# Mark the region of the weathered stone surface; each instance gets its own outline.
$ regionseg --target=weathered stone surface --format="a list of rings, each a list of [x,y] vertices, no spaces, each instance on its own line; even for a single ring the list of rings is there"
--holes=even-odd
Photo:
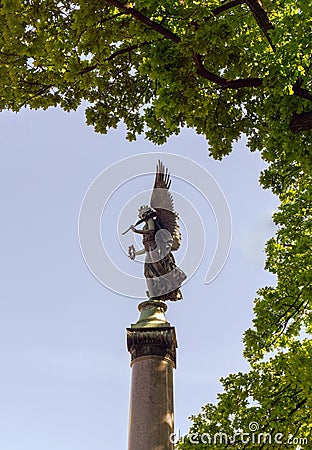
[[[173,445],[170,441],[170,436],[174,431],[173,377],[173,368],[175,367],[177,342],[174,327],[157,328],[127,329],[127,341],[128,349],[131,355],[132,378],[131,387],[129,433],[128,450],[173,450]]]

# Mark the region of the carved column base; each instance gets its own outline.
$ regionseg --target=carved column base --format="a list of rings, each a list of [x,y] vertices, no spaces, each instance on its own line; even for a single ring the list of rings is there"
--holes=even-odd
[[[167,306],[164,302],[156,300],[148,300],[139,304],[138,307],[140,314],[139,320],[134,324],[131,325],[131,328],[139,328],[170,327],[170,323],[168,323],[165,316],[165,312],[167,311]]]

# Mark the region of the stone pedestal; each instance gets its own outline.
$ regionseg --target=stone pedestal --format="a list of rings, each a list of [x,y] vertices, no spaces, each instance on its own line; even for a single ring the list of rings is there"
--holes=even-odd
[[[176,366],[176,352],[177,344],[175,330],[166,320],[165,316],[166,306],[163,302],[151,300],[140,304],[139,309],[141,313],[139,321],[127,329],[127,346],[131,356],[132,378],[131,385],[129,431],[128,450],[173,450],[173,445],[170,441],[170,436],[174,431],[173,379],[173,370]]]

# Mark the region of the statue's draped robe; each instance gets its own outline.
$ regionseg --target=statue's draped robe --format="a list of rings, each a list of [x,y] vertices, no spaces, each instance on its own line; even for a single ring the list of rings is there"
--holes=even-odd
[[[159,300],[169,300],[174,301],[182,299],[180,288],[186,277],[185,273],[179,268],[176,265],[174,257],[171,251],[172,239],[170,233],[166,230],[160,229],[155,220],[149,219],[143,227],[143,244],[145,249],[146,255],[144,267],[144,275],[146,279],[149,297]]]

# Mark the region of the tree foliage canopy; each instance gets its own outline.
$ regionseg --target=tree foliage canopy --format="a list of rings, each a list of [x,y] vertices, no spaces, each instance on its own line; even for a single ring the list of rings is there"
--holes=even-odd
[[[268,241],[266,250],[267,254],[266,268],[277,276],[277,283],[275,287],[266,286],[258,291],[258,297],[255,301],[253,327],[246,331],[244,337],[245,355],[251,366],[251,370],[247,373],[232,374],[221,380],[224,387],[224,393],[220,394],[217,405],[208,404],[204,406],[201,414],[192,417],[193,421],[189,436],[185,441],[178,444],[180,450],[201,449],[274,449],[287,448],[298,449],[311,447],[312,409],[312,342],[310,338],[312,331],[312,218],[311,210],[312,198],[312,177],[304,173],[298,164],[287,166],[284,161],[271,164],[262,176],[262,183],[271,187],[274,179],[274,192],[280,195],[281,202],[280,207],[273,217],[278,228],[275,237]]]
[[[187,126],[206,136],[213,156],[219,158],[230,152],[232,143],[243,133],[247,136],[249,149],[260,149],[268,161],[287,153],[288,158],[298,160],[310,167],[311,130],[312,126],[311,42],[312,6],[307,0],[265,0],[263,7],[260,0],[171,0],[139,0],[127,3],[122,0],[2,0],[0,11],[1,40],[0,47],[1,108],[8,108],[17,111],[25,105],[35,108],[59,105],[66,110],[76,109],[84,99],[89,105],[86,110],[87,122],[103,133],[123,120],[128,130],[127,136],[131,141],[139,133],[144,132],[147,138],[158,144],[163,143],[171,134],[178,133],[182,126]]]
[[[138,0],[128,3],[122,0],[0,0],[0,108],[18,111],[23,107],[44,108],[58,105],[68,111],[75,109],[83,102],[87,103],[86,111],[87,123],[94,125],[96,131],[104,133],[122,121],[126,124],[129,141],[141,133],[159,145],[184,126],[191,127],[207,138],[212,155],[218,159],[230,152],[234,141],[245,133],[250,150],[259,150],[269,165],[261,178],[261,183],[280,197],[281,204],[274,216],[278,232],[267,244],[267,269],[277,276],[276,286],[259,289],[253,325],[244,335],[245,355],[251,366],[250,372],[230,375],[223,379],[224,390],[217,405],[206,405],[198,416],[194,416],[191,432],[208,434],[225,433],[230,437],[242,431],[251,431],[250,424],[255,421],[265,433],[281,433],[292,442],[284,441],[282,445],[269,442],[256,443],[228,442],[227,448],[300,448],[293,439],[311,437],[312,373],[312,345],[309,337],[312,331],[312,216],[311,212],[312,186],[312,60],[311,55],[312,3],[307,0],[251,0]],[[225,448],[222,443],[194,444],[188,439],[178,444],[179,449]]]

